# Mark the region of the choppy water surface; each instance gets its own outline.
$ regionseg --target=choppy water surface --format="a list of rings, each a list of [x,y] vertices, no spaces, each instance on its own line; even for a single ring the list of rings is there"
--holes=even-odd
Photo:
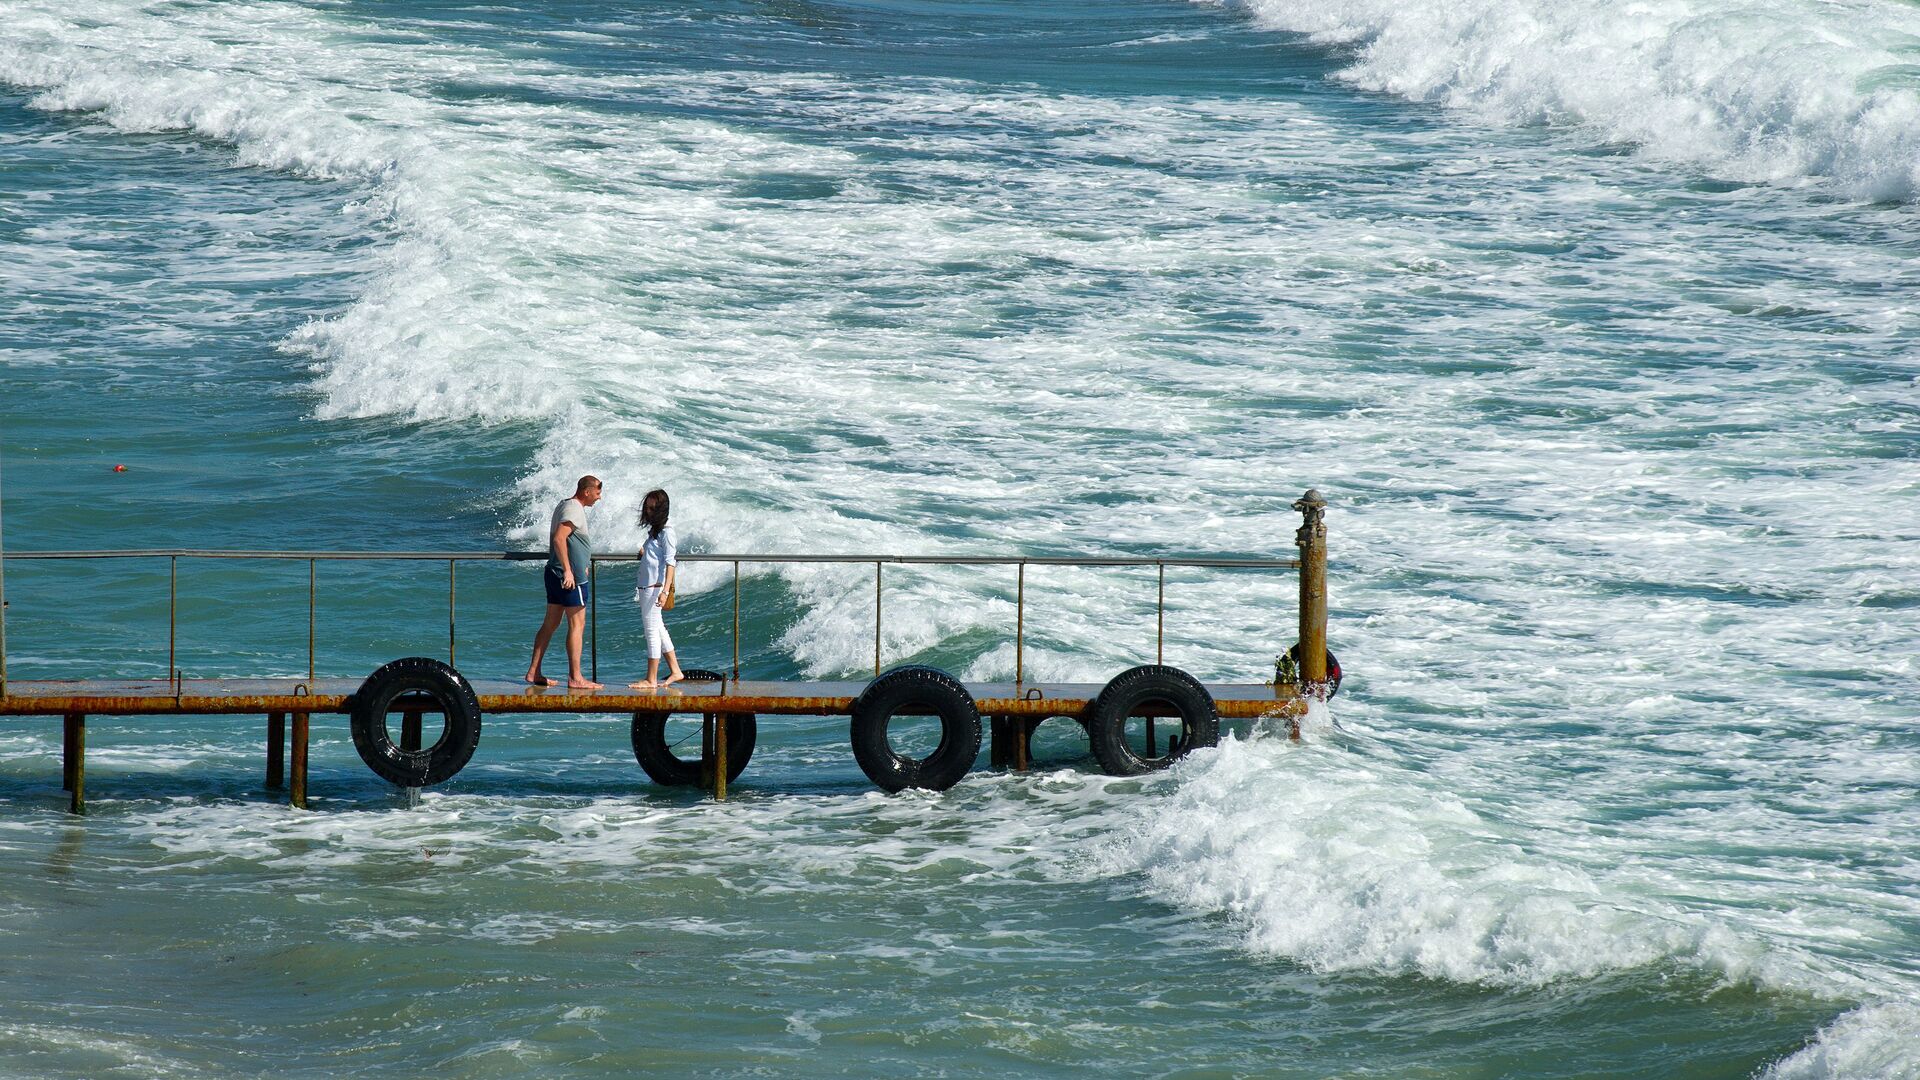
[[[608,477],[595,538],[630,547],[639,494],[667,485],[686,546],[707,549],[1289,555],[1297,494],[1311,484],[1332,498],[1333,638],[1350,678],[1301,745],[1255,727],[1146,781],[1098,777],[1067,729],[1043,728],[1036,775],[977,774],[945,795],[875,795],[850,761],[843,720],[770,721],[735,800],[719,807],[644,782],[617,718],[491,717],[475,765],[410,811],[361,767],[337,724],[317,732],[314,814],[293,814],[260,789],[257,720],[93,720],[88,819],[60,813],[57,723],[0,726],[0,1069],[18,1075],[445,1073],[903,1074],[1920,1076],[1920,735],[1920,365],[1915,359],[1916,9],[1887,2],[1326,4],[1301,3],[139,4],[24,2],[0,30],[0,338],[8,547],[487,548],[526,545],[572,475]],[[165,567],[8,564],[8,670],[18,678],[164,670]],[[305,569],[183,565],[179,665],[197,675],[305,670]],[[747,579],[745,666],[760,676],[855,676],[871,662],[870,577],[799,569]],[[1048,571],[1029,580],[1028,671],[1093,680],[1152,654],[1154,582],[1137,573]],[[1013,581],[978,571],[889,574],[885,656],[1010,677]],[[1257,679],[1292,637],[1291,579],[1169,574],[1168,659],[1207,678]],[[443,569],[326,570],[319,667],[341,675],[446,644]],[[512,674],[538,613],[531,575],[495,566],[461,572],[461,667]],[[726,659],[731,583],[695,573],[675,633],[696,663]],[[627,676],[641,647],[615,571],[603,585],[601,674]]]

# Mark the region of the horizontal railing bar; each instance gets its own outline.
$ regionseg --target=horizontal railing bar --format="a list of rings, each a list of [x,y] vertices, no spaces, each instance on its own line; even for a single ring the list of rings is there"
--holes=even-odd
[[[1225,568],[1299,568],[1298,560],[1193,557],[1011,556],[819,555],[738,554],[686,554],[678,557],[686,561],[758,562],[765,563],[876,563],[938,565],[983,565],[1134,566],[1171,566]],[[618,554],[596,555],[596,561],[633,561],[637,556]]]
[[[941,556],[858,554],[684,554],[678,556],[684,562],[791,564],[891,563],[895,564],[997,566],[1140,567],[1155,566],[1235,569],[1298,569],[1300,560],[1196,557],[1042,556]],[[377,561],[382,560],[486,561],[531,561],[547,559],[546,551],[463,552],[457,551],[268,551],[165,549],[7,552],[6,559],[31,560],[150,558],[193,558],[200,559]],[[594,562],[629,562],[638,560],[637,554],[595,553]]]
[[[420,551],[387,552],[379,551],[280,551],[169,549],[130,549],[124,550],[7,552],[7,559],[94,559],[163,557],[252,560],[408,560],[517,561],[544,560],[548,554],[543,551],[526,552]]]

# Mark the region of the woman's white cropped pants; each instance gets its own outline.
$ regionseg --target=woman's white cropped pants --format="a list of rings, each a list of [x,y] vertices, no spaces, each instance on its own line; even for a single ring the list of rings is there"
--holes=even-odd
[[[666,653],[675,653],[675,647],[664,624],[663,613],[657,604],[663,587],[656,585],[642,587],[636,591],[636,598],[642,609],[644,631],[650,660],[658,660]]]

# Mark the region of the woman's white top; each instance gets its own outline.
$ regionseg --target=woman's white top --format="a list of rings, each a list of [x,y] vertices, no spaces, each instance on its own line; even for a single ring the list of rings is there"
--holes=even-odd
[[[677,546],[674,528],[669,524],[656,536],[649,537],[642,545],[640,551],[640,562],[636,593],[648,587],[664,583],[667,567],[677,565]]]

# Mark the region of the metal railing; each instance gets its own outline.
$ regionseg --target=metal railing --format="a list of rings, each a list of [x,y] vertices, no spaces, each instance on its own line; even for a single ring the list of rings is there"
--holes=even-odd
[[[1168,567],[1261,570],[1301,569],[1301,559],[1003,556],[736,554],[690,554],[679,555],[679,562],[731,564],[733,570],[732,675],[737,680],[740,671],[742,566],[784,564],[871,564],[874,568],[874,668],[877,675],[882,668],[883,570],[886,565],[1016,567],[1015,683],[1023,685],[1026,578],[1028,567],[1152,567],[1157,569],[1156,628],[1156,662],[1164,661],[1166,573]],[[182,677],[177,664],[179,609],[178,567],[180,559],[306,562],[308,566],[308,680],[317,675],[317,565],[324,561],[434,561],[447,563],[448,657],[454,663],[457,645],[457,566],[463,562],[546,560],[546,551],[264,551],[177,549],[7,552],[7,561],[130,559],[168,559],[168,681],[178,682]],[[600,589],[592,589],[590,672],[597,679],[597,602]],[[638,554],[594,554],[594,564],[638,561]],[[6,692],[6,661],[4,628],[0,630],[0,696]]]

